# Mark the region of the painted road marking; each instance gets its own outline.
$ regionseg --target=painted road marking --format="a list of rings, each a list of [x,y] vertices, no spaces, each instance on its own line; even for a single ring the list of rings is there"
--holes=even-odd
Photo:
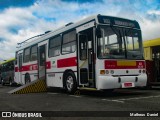
[[[77,95],[67,95],[69,96],[79,98],[83,96]],[[57,93],[47,92],[47,94],[56,95],[60,94],[62,93]]]
[[[105,99],[101,99],[104,101],[115,102],[124,103],[124,101],[119,100],[115,100]]]
[[[124,103],[125,101],[132,100],[136,100],[145,99],[152,98],[156,98],[160,97],[160,95],[156,96],[152,96],[142,97],[133,98],[129,98],[123,99],[125,98],[121,99],[102,99],[100,100],[106,101],[115,102]]]
[[[160,95],[156,95],[158,96],[153,96],[139,97],[129,98],[115,99],[106,99],[104,98],[100,100],[112,102],[125,103],[125,101],[134,100],[147,99],[152,98],[156,98],[160,97]],[[83,97],[89,97],[86,95],[67,95],[69,96],[78,98]],[[57,95],[58,94],[62,94],[60,93],[54,93],[48,92],[47,94]],[[92,99],[93,99],[93,98],[92,97]]]
[[[77,97],[78,98],[83,96],[75,95],[68,95],[72,97]]]
[[[124,103],[124,101],[116,100],[111,100],[114,102]]]
[[[155,98],[160,97],[160,95],[156,96],[151,96],[143,97],[131,98],[121,99],[117,99],[120,100],[124,101],[127,100],[135,100],[142,99]]]

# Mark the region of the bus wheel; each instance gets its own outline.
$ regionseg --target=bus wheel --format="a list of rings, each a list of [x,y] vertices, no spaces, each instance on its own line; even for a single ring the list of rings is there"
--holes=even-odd
[[[73,72],[68,72],[65,76],[65,88],[68,93],[72,94],[76,91],[77,87],[76,78]]]
[[[27,73],[25,76],[25,84],[30,83],[31,82],[30,77],[29,73],[28,75]]]

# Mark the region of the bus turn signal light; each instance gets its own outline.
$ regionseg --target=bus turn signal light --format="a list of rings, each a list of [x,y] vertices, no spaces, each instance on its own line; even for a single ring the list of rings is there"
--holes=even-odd
[[[104,75],[105,74],[105,70],[100,70],[100,74]]]

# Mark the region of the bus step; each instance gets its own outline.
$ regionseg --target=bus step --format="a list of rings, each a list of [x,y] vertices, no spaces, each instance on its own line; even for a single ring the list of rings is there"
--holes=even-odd
[[[84,87],[80,87],[77,89],[82,90],[88,90],[93,91],[97,91],[97,89],[95,88]]]

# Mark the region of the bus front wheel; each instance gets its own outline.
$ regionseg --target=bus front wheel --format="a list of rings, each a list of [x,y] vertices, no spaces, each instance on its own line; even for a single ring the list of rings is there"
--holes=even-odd
[[[73,72],[68,72],[65,76],[65,88],[68,93],[73,94],[77,89],[77,88],[76,78]]]

